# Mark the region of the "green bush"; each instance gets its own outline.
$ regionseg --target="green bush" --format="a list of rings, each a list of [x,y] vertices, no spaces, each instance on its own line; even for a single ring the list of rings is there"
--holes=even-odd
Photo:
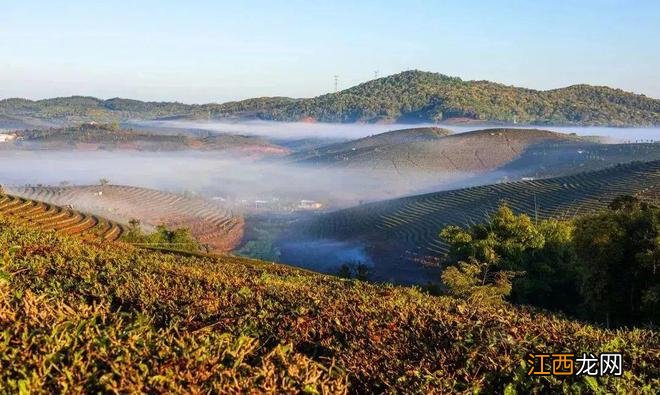
[[[513,281],[509,300],[519,304],[528,304],[564,312],[610,326],[658,324],[660,307],[660,271],[658,265],[660,254],[660,209],[630,196],[623,196],[613,201],[609,209],[592,215],[582,216],[570,221],[546,220],[534,222],[525,214],[516,215],[505,205],[501,206],[486,223],[474,225],[466,229],[449,225],[439,234],[450,246],[449,261],[442,278],[449,291],[463,297],[487,293],[486,300],[495,300],[497,295],[506,296],[506,280],[519,273]]]
[[[186,228],[181,228],[170,230],[165,225],[159,225],[153,233],[149,234],[144,234],[140,226],[140,221],[136,219],[130,219],[127,231],[122,237],[122,241],[139,246],[197,253],[207,251],[192,235],[191,231]]]

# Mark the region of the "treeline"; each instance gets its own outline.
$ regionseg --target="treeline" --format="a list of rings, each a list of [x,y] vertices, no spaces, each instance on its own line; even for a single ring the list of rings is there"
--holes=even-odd
[[[135,100],[116,98],[105,100],[92,97],[80,96],[67,97],[39,100],[35,101],[17,98],[0,100],[0,116],[15,118],[27,117],[48,120],[64,120],[78,123],[86,121],[109,122],[138,118],[145,119],[185,114],[189,114],[198,106],[194,106],[175,102],[146,102]]]
[[[370,81],[339,92],[308,99],[295,99],[284,97],[264,97],[220,104],[188,105],[180,103],[148,102],[118,98],[102,100],[91,97],[79,97],[59,98],[34,101],[19,99],[0,100],[0,117],[33,117],[45,119],[86,120],[108,121],[135,118],[152,118],[181,116],[204,119],[247,116],[270,120],[287,121],[313,120],[325,122],[369,122],[388,121],[411,122],[437,122],[460,118],[486,122],[534,124],[638,126],[660,125],[660,100],[603,86],[576,85],[559,89],[544,91],[521,88],[485,81],[465,81],[459,78],[413,70]]]
[[[610,326],[637,325],[658,325],[660,321],[660,208],[640,201],[632,196],[623,196],[614,200],[606,211],[569,220],[535,220],[524,214],[516,215],[504,204],[490,218],[489,222],[465,228],[450,226],[442,230],[440,236],[450,244],[449,266],[443,271],[442,280],[448,291],[455,295],[478,303],[497,304],[506,299],[514,303],[533,305]]]

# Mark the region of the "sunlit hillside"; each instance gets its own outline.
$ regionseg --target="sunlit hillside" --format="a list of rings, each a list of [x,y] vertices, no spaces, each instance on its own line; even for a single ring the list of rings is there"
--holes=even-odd
[[[652,392],[658,385],[658,333],[647,330],[602,330],[537,311],[515,307],[493,308],[470,305],[451,298],[427,296],[418,290],[343,280],[274,264],[235,258],[191,257],[143,251],[123,244],[91,245],[74,238],[33,230],[2,216],[0,228],[0,390],[8,392],[233,392],[237,391],[321,393],[503,391],[533,392],[566,389],[576,392]],[[613,351],[625,349],[626,374],[622,378],[604,377],[527,377],[526,355],[533,351]]]
[[[660,68],[658,50],[660,2],[583,1],[353,1],[239,2],[213,1],[125,2],[71,1],[4,1],[0,12],[0,182],[0,394],[507,394],[659,394],[660,384]]]
[[[138,220],[145,230],[150,231],[162,224],[170,229],[183,228],[189,229],[194,237],[212,252],[228,252],[240,243],[243,233],[243,218],[222,205],[202,199],[144,188],[116,185],[79,186],[47,187],[43,186],[29,187],[7,187],[7,192],[26,198],[61,206],[69,206],[122,224],[126,226],[133,220]]]

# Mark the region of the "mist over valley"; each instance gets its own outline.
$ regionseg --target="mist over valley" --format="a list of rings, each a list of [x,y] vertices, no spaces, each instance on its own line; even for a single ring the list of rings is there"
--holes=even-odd
[[[92,195],[103,190],[98,184],[102,178],[112,184],[145,188],[201,199],[216,207],[219,213],[229,210],[244,221],[241,241],[231,232],[230,243],[237,253],[296,265],[333,274],[346,263],[367,265],[373,280],[412,283],[437,282],[437,270],[419,264],[425,257],[434,260],[439,252],[409,252],[404,257],[362,237],[348,238],[339,234],[327,235],[301,231],[318,216],[359,205],[420,194],[515,181],[547,178],[603,169],[617,163],[660,159],[660,128],[639,129],[560,127],[537,129],[521,126],[466,126],[448,125],[284,123],[263,121],[133,121],[111,128],[98,124],[20,132],[0,145],[0,184],[21,196],[36,198],[105,216],[125,225],[138,212],[118,204],[122,198],[119,192],[111,202]],[[65,194],[54,197],[20,189],[27,185],[37,188],[50,186],[69,188],[84,186],[89,192],[80,192],[85,200]],[[164,217],[140,218],[148,230],[169,220]],[[216,231],[225,234],[221,227]]]

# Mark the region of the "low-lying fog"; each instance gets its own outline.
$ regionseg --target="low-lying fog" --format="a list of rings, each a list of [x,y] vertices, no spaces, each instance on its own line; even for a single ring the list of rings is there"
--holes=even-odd
[[[95,184],[102,178],[110,179],[111,183],[132,185],[177,192],[187,191],[244,207],[270,205],[283,199],[292,201],[309,200],[321,202],[324,209],[340,208],[368,201],[387,199],[415,193],[435,191],[496,181],[507,175],[492,173],[489,177],[471,178],[469,174],[446,174],[415,172],[394,175],[389,171],[329,168],[314,168],[274,161],[259,161],[231,156],[224,152],[190,152],[82,151],[19,151],[1,150],[0,155],[0,184],[42,184],[55,185],[65,182],[72,184]],[[148,127],[152,130],[167,128],[170,134],[173,130],[204,130],[216,133],[237,133],[257,135],[280,141],[313,140],[315,144],[342,139],[352,139],[398,129],[432,125],[373,124],[282,123],[259,121],[229,122],[151,121],[132,121],[133,125]],[[588,127],[542,127],[548,129],[585,135],[602,135],[626,141],[660,141],[660,128],[643,128],[635,129]],[[487,127],[477,126],[433,125],[451,129],[457,133]]]
[[[335,208],[358,204],[365,201],[385,199],[407,194],[439,184],[438,180],[452,181],[462,177],[437,174],[412,174],[408,177],[393,177],[391,173],[362,170],[314,168],[288,164],[233,158],[221,152],[202,152],[196,151],[172,152],[68,151],[0,151],[0,184],[17,185],[58,185],[64,183],[76,185],[97,184],[102,177],[114,184],[132,185],[180,193],[191,192],[213,199],[249,209],[256,205],[267,206],[286,200],[292,201],[311,200],[322,203],[324,207]]]
[[[333,274],[337,272],[342,263],[357,263],[364,264],[372,270],[374,269],[374,264],[365,249],[363,245],[357,242],[341,241],[329,239],[318,239],[314,240],[305,240],[283,241],[278,244],[278,247],[282,253],[282,260],[290,264],[317,271]]]
[[[242,121],[238,122],[224,121],[190,121],[175,120],[171,121],[136,121],[135,124],[145,126],[204,130],[212,132],[253,135],[278,139],[302,139],[306,138],[345,139],[354,139],[394,130],[415,127],[429,127],[433,126],[443,128],[459,133],[482,129],[504,127],[500,125],[470,125],[466,126],[447,124],[345,124],[259,121]],[[580,136],[601,136],[609,138],[613,142],[645,142],[660,141],[660,128],[577,127],[567,126],[530,126],[514,125],[506,128],[532,128],[548,130],[564,133],[574,133]]]
[[[322,123],[286,122],[256,121],[242,121],[238,122],[224,121],[192,121],[174,120],[172,121],[135,121],[131,123],[140,126],[174,128],[203,130],[220,133],[252,135],[276,139],[305,139],[309,138],[332,139],[354,139],[398,129],[416,127],[433,126],[424,124],[408,125],[378,124],[344,124]]]
[[[194,192],[227,206],[240,213],[260,213],[277,214],[294,211],[302,216],[301,210],[326,210],[350,206],[371,200],[379,200],[413,193],[421,188],[436,189],[442,186],[436,182],[442,175],[395,177],[391,174],[347,169],[329,169],[309,168],[296,165],[232,158],[221,152],[203,152],[197,151],[169,152],[45,151],[0,151],[0,185],[58,185],[62,183],[77,185],[98,184],[101,178],[107,178],[111,183],[139,186],[175,192]],[[370,267],[370,276],[380,274],[379,267],[370,259],[361,243],[330,240],[280,241],[276,247],[282,254],[280,261],[326,273],[336,273],[341,265],[347,262],[359,262]],[[249,217],[247,227],[260,229],[259,220]],[[277,237],[279,229],[265,239]],[[446,181],[457,180],[446,175]]]

